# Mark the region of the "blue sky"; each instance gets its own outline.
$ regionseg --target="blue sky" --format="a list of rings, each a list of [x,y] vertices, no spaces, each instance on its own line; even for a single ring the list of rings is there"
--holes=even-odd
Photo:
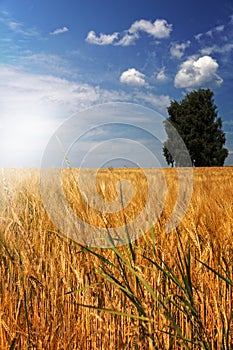
[[[233,164],[233,103],[232,94],[233,72],[232,68],[233,52],[233,3],[229,0],[218,1],[150,0],[86,1],[16,0],[0,0],[0,113],[0,166],[13,166],[39,167],[44,148],[58,126],[74,113],[85,122],[85,117],[81,112],[89,107],[103,103],[116,102],[128,102],[151,108],[167,118],[166,109],[172,99],[181,100],[188,91],[200,88],[210,88],[214,91],[215,99],[227,138],[227,144],[230,154],[225,164]],[[83,156],[93,140],[106,140],[90,133],[89,137],[83,137]],[[108,134],[107,140],[119,137],[119,125],[116,129],[106,128],[102,136]],[[136,129],[131,138],[136,141],[148,137]],[[126,127],[121,117],[122,134],[128,135]],[[106,123],[111,123],[111,112],[102,119]],[[93,125],[97,125],[98,118],[93,118]],[[147,138],[147,147],[153,139]],[[132,116],[131,123],[135,124]],[[113,141],[111,147],[117,142]]]

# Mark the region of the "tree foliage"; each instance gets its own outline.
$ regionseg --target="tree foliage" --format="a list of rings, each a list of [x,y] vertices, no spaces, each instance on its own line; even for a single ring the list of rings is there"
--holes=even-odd
[[[168,138],[164,144],[163,152],[168,164],[173,166],[174,162],[178,166],[186,166],[182,162],[182,156],[179,149],[176,145],[173,129],[174,127],[183,140],[189,152],[192,164],[199,167],[202,166],[222,166],[228,154],[228,150],[223,147],[226,141],[225,133],[222,130],[222,120],[218,116],[217,107],[214,102],[213,92],[209,89],[200,89],[187,94],[185,97],[180,103],[174,100],[167,109],[169,116],[165,122],[165,128]]]

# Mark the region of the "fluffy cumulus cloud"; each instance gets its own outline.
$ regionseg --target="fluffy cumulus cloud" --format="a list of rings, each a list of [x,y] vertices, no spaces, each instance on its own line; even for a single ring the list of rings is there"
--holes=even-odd
[[[184,54],[185,49],[189,47],[191,43],[192,42],[188,41],[185,43],[172,43],[171,49],[170,50],[171,56],[177,58],[181,58]]]
[[[130,85],[141,86],[146,86],[147,84],[145,79],[145,75],[134,68],[130,68],[122,73],[120,77],[120,82],[123,83]]]
[[[62,27],[64,28],[58,28],[54,30],[54,31],[49,34],[51,35],[58,35],[69,31],[70,30],[66,27]]]
[[[108,35],[101,33],[98,37],[94,31],[90,31],[86,37],[86,41],[91,44],[102,45],[110,45],[110,44],[118,46],[128,46],[134,44],[136,40],[140,38],[140,33],[143,32],[157,39],[161,39],[169,37],[172,30],[172,24],[170,24],[164,19],[158,19],[153,22],[143,19],[136,21],[131,25],[129,29],[124,31],[121,35],[121,38],[119,38],[120,34],[116,32]]]
[[[118,37],[118,33],[114,33],[109,35],[107,34],[105,34],[101,33],[98,37],[94,31],[90,31],[87,36],[86,39],[87,42],[91,44],[100,45],[109,45],[114,43],[114,42]]]
[[[153,22],[153,23],[147,20],[141,20],[137,21],[132,24],[129,30],[129,33],[136,34],[140,32],[144,32],[158,39],[165,38],[169,37],[170,33],[172,30],[172,25],[167,22],[166,20],[162,19],[158,19]]]
[[[223,81],[221,77],[217,74],[217,71],[219,66],[217,62],[212,57],[208,56],[204,56],[197,59],[196,60],[193,56],[181,64],[180,68],[175,77],[174,83],[176,88],[185,88],[190,89],[195,88],[215,86],[220,86]]]

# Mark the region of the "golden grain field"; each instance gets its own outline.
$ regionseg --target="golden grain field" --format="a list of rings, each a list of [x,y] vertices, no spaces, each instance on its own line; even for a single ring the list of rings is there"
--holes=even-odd
[[[92,350],[149,349],[222,349],[233,349],[233,168],[195,168],[192,199],[184,217],[178,226],[170,233],[166,233],[166,226],[176,201],[177,191],[177,169],[164,169],[167,187],[164,205],[158,219],[150,230],[128,245],[109,248],[90,248],[69,239],[51,222],[41,200],[39,187],[40,175],[39,170],[1,169],[0,178],[0,349]],[[72,179],[76,168],[63,171],[63,188],[72,209],[77,216],[96,227],[108,229],[113,226],[120,231],[125,222],[137,216],[145,205],[148,197],[147,181],[142,170],[128,169],[106,169],[99,172],[96,182],[97,188],[102,197],[110,201],[117,197],[116,182],[123,177],[129,179],[135,190],[132,201],[125,209],[116,214],[97,211],[86,204]],[[85,232],[78,232],[79,238],[85,240]],[[159,177],[155,176],[154,186],[159,186]],[[92,170],[87,170],[87,183]],[[152,179],[157,170],[151,170]]]

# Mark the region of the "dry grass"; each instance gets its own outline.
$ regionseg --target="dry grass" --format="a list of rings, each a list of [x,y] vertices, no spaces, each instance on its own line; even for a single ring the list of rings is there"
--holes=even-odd
[[[233,168],[207,168],[194,170],[194,189],[191,203],[185,216],[178,228],[168,235],[165,228],[176,199],[177,189],[177,175],[175,169],[167,169],[165,173],[168,189],[164,208],[153,229],[130,245],[114,249],[87,249],[60,235],[49,219],[43,206],[39,193],[39,173],[35,170],[4,170],[0,176],[0,338],[0,349],[137,349],[233,349]],[[97,181],[97,188],[107,200],[114,200],[117,195],[115,186],[118,179],[122,177],[128,177],[136,189],[136,194],[124,214],[103,216],[84,204],[72,181],[71,170],[67,170],[63,175],[65,193],[74,211],[84,219],[99,227],[119,226],[124,221],[136,216],[144,205],[148,194],[145,177],[141,171],[125,170],[106,170],[99,173]]]

